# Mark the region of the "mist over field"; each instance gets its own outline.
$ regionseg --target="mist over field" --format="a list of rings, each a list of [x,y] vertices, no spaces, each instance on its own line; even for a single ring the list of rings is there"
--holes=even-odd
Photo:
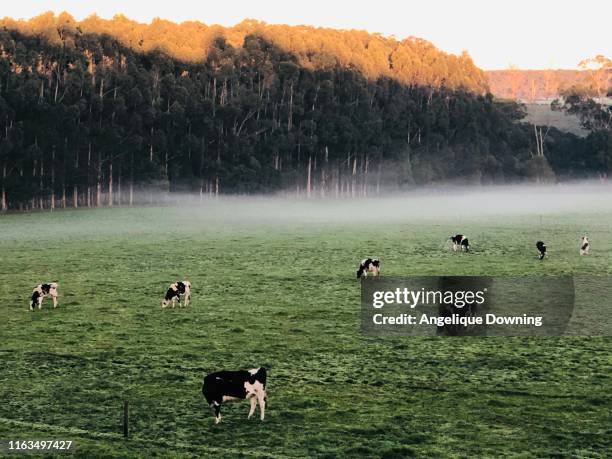
[[[352,225],[371,227],[415,221],[468,225],[474,219],[494,220],[505,217],[534,218],[534,225],[543,216],[587,213],[592,215],[612,212],[612,186],[596,182],[558,185],[515,185],[511,186],[426,188],[406,193],[355,199],[327,199],[323,198],[301,199],[278,196],[225,197],[200,199],[197,195],[172,194],[154,197],[154,202],[166,202],[154,210],[149,207],[95,209],[85,214],[82,209],[65,211],[43,212],[0,217],[0,243],[15,240],[34,239],[45,240],[50,239],[93,238],[116,235],[183,233],[245,229],[256,226],[272,226],[290,229],[295,226]]]
[[[101,451],[111,457],[458,457],[602,457],[612,447],[607,430],[610,403],[609,338],[601,335],[600,321],[586,322],[594,309],[582,308],[572,331],[581,336],[518,338],[373,337],[360,334],[360,284],[355,275],[358,262],[366,256],[381,257],[384,278],[415,276],[576,276],[589,282],[578,287],[578,298],[595,298],[603,311],[609,303],[593,278],[612,274],[612,213],[609,187],[583,184],[572,186],[435,189],[377,198],[346,200],[226,197],[198,202],[199,197],[172,195],[177,204],[152,207],[83,209],[9,214],[0,217],[0,312],[4,318],[1,353],[7,359],[0,372],[0,438],[69,438],[78,443],[78,457],[98,457]],[[269,370],[269,401],[265,422],[246,419],[248,403],[223,404],[223,422],[216,426],[201,393],[202,376],[221,369],[247,369],[262,366]],[[159,306],[169,284],[180,278],[192,282],[193,300],[188,308],[163,309]],[[33,286],[51,280],[59,283],[59,307],[54,310],[48,302],[32,313],[27,304]],[[469,254],[451,251],[449,237],[454,231],[469,235],[472,247]],[[129,400],[130,438],[125,442],[120,431],[122,401]],[[591,255],[579,256],[579,237],[586,232],[592,240]],[[545,240],[549,250],[545,260],[538,261],[534,241]]]

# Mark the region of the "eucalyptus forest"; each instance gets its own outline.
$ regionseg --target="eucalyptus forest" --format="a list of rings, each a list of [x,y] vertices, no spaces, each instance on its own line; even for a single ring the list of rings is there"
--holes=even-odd
[[[548,181],[572,178],[607,177],[611,164],[610,109],[583,94],[572,93],[556,107],[579,114],[590,133],[586,138],[523,122],[523,105],[491,96],[485,73],[475,66],[468,54],[454,55],[437,50],[430,42],[413,37],[402,40],[364,32],[277,25],[246,21],[228,29],[194,22],[176,24],[159,19],[143,25],[118,15],[110,21],[93,16],[79,22],[67,14],[48,13],[26,21],[2,20],[0,24],[0,177],[2,210],[19,210],[130,205],[142,194],[188,192],[203,199],[221,194],[289,193],[304,197],[356,197],[431,184],[452,183],[484,184],[517,181]]]

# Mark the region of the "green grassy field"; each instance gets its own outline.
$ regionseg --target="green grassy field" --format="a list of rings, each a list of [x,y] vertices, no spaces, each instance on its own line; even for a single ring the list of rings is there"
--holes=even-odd
[[[486,338],[366,337],[359,333],[359,284],[355,278],[356,263],[365,256],[382,256],[384,276],[459,274],[495,275],[552,274],[612,274],[612,213],[482,218],[463,221],[456,218],[395,222],[388,225],[313,224],[303,221],[240,223],[240,218],[182,208],[152,208],[60,212],[0,216],[0,309],[1,313],[0,438],[46,439],[55,438],[75,440],[79,457],[169,457],[410,457],[609,457],[612,446],[612,340],[608,338]],[[248,402],[223,405],[223,422],[217,426],[200,393],[203,374],[214,370],[247,368],[266,366],[269,372],[267,420],[247,419]],[[160,302],[169,282],[187,277],[193,284],[193,304],[186,309],[161,309]],[[27,305],[30,290],[40,281],[59,281],[60,307],[55,311],[46,302],[41,311],[29,312]],[[473,254],[451,254],[445,239],[459,230],[471,236]],[[122,400],[130,400],[131,437],[126,442],[121,435]],[[578,236],[586,230],[592,239],[593,255],[584,258],[577,255]],[[532,245],[540,237],[547,239],[550,258],[538,263]]]
[[[540,126],[551,126],[563,131],[569,132],[579,136],[586,136],[588,132],[580,124],[580,119],[575,115],[571,115],[561,111],[554,111],[551,109],[550,102],[546,103],[529,103],[525,105],[527,113],[526,120],[531,123]]]

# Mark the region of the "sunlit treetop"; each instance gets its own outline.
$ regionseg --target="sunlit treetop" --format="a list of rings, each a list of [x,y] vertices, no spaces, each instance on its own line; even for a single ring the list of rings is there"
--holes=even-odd
[[[483,71],[475,66],[467,52],[455,55],[442,52],[428,41],[414,37],[401,40],[359,30],[340,30],[307,26],[272,25],[254,20],[246,20],[232,27],[211,26],[195,21],[187,21],[179,24],[157,18],[149,24],[139,23],[119,14],[109,21],[93,15],[79,22],[67,13],[55,14],[48,12],[28,20],[2,19],[1,25],[27,35],[36,35],[54,44],[67,43],[78,34],[105,34],[117,39],[121,44],[141,52],[161,50],[177,59],[192,63],[202,61],[210,53],[218,38],[222,38],[233,47],[238,48],[245,46],[245,37],[251,34],[257,34],[276,46],[296,56],[300,65],[315,70],[338,65],[358,70],[369,79],[388,77],[405,84],[467,89],[473,92],[484,93],[488,90],[487,79]]]

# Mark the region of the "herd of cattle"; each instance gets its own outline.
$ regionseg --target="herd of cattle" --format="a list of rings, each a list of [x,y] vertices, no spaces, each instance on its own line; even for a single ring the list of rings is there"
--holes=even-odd
[[[357,278],[367,277],[369,273],[377,277],[380,273],[380,260],[376,258],[367,258],[360,262],[357,272]],[[469,240],[465,235],[457,234],[458,235],[451,236],[450,239],[453,245],[453,251],[461,251],[470,252],[470,247]],[[580,255],[589,255],[590,243],[587,236],[582,236],[580,241],[580,247],[579,251]],[[546,255],[547,248],[545,243],[542,241],[537,241],[536,246],[539,260],[543,260]]]
[[[231,400],[246,399],[250,401],[251,407],[248,415],[249,419],[254,413],[258,402],[260,411],[260,419],[264,420],[266,400],[267,401],[266,385],[267,373],[264,367],[243,371],[221,371],[209,374],[204,378],[202,392],[209,406],[214,410],[215,424],[221,421],[220,407],[222,403]],[[191,295],[191,283],[186,280],[171,283],[161,303],[162,309],[170,306],[174,309],[177,301],[179,306],[188,306]],[[49,297],[53,300],[53,307],[57,309],[58,286],[57,282],[38,284],[33,291],[30,302],[30,310],[33,311],[37,307],[41,309],[44,298]]]
[[[215,423],[219,423],[221,419],[220,407],[223,402],[240,399],[246,399],[250,401],[249,419],[254,413],[257,405],[259,403],[260,417],[264,421],[266,400],[267,401],[266,385],[267,373],[264,367],[248,370],[214,372],[204,377],[202,392],[205,399],[214,412]],[[169,287],[161,304],[162,308],[170,306],[174,309],[177,301],[179,306],[188,306],[191,295],[191,283],[186,280],[173,282]],[[53,307],[57,308],[58,282],[38,284],[33,291],[30,303],[30,310],[41,309],[44,298],[49,297],[53,300]],[[367,277],[368,275],[379,276],[381,267],[380,259],[374,258],[366,258],[360,262],[357,272],[357,278]],[[458,234],[450,237],[454,250],[469,252],[470,248],[469,239],[464,235]],[[590,244],[587,235],[581,238],[579,253],[583,255],[589,254]],[[536,245],[539,260],[543,260],[546,255],[546,244],[542,241],[537,241]]]

